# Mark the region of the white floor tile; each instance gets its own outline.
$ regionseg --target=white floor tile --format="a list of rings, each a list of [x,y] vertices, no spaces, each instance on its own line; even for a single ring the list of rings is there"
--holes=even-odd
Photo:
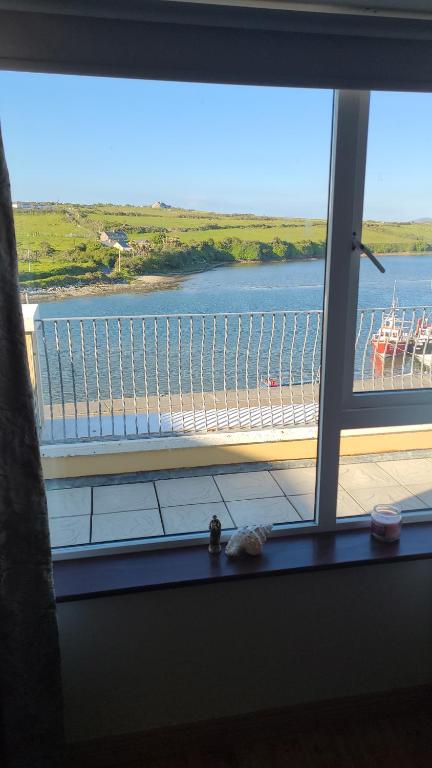
[[[422,483],[432,480],[432,461],[427,458],[419,458],[417,459],[403,459],[391,461],[378,462],[378,466],[385,470],[388,474],[401,484],[412,483]]]
[[[70,546],[89,543],[90,537],[90,515],[63,517],[49,518],[49,524],[51,543],[51,547],[57,547]]]
[[[399,485],[390,487],[369,489],[353,489],[349,492],[365,511],[369,515],[377,504],[388,504],[395,505],[400,511],[425,508],[427,505],[418,498],[410,493],[407,489]]]
[[[339,487],[337,502],[337,517],[343,517],[356,516],[365,514],[363,508],[343,489]],[[303,520],[310,521],[314,519],[315,494],[289,496],[289,500],[298,512]]]
[[[97,542],[149,537],[159,535],[163,535],[163,529],[158,509],[150,509],[146,510],[139,510],[102,514],[93,516],[92,525],[92,542]]]
[[[221,497],[212,476],[203,476],[184,478],[176,478],[165,480],[159,480],[155,482],[160,505],[162,507],[213,502],[221,501]]]
[[[250,524],[273,524],[287,522],[300,522],[301,518],[292,505],[285,497],[274,497],[272,498],[236,501],[227,502],[228,509],[237,527]]]
[[[428,507],[432,507],[432,478],[430,482],[424,483],[407,483],[405,486],[409,492],[422,500]]]
[[[268,471],[259,471],[255,472],[240,472],[236,473],[215,475],[214,479],[219,489],[223,499],[226,501],[246,500],[272,497],[283,496],[283,492],[272,477]]]
[[[350,494],[350,493],[339,487],[337,501],[337,517],[344,517],[361,516],[366,514],[363,508]]]
[[[48,490],[46,494],[47,495],[48,513],[49,517],[69,517],[77,515],[90,515],[91,511],[91,487],[80,487],[78,488],[72,488],[53,490]]]
[[[358,488],[377,488],[394,485],[394,478],[390,475],[380,466],[373,462],[361,462],[363,463],[341,464],[339,468],[339,484],[346,490]]]
[[[307,521],[314,520],[315,493],[311,493],[309,494],[298,494],[293,496],[289,496],[288,499],[295,509],[299,514],[302,520]]]
[[[271,474],[287,496],[301,494],[315,494],[316,472],[316,467],[300,467],[298,468],[275,470],[271,471]]]
[[[229,528],[234,528],[235,526],[223,502],[214,502],[212,503],[167,507],[161,509],[164,526],[167,534],[208,531],[210,522],[213,515],[217,515],[224,529]]]
[[[157,507],[157,499],[153,483],[149,482],[145,483],[131,483],[124,484],[94,487],[93,492],[93,510],[94,514],[149,509],[153,509]]]

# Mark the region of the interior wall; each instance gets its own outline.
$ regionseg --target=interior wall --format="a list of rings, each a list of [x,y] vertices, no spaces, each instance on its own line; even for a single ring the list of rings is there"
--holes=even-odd
[[[156,591],[65,603],[58,605],[68,739],[74,741],[241,714],[324,699],[362,694],[432,683],[432,559],[409,562],[348,568]]]
[[[331,14],[281,12],[192,3],[147,2],[133,5],[141,10],[137,17],[129,12],[123,19],[119,2],[111,2],[111,12],[98,17],[94,1],[90,7],[95,16],[76,13],[43,13],[5,9],[12,3],[0,0],[0,68],[11,70],[207,82],[310,87],[430,91],[432,87],[432,22],[423,20],[397,19]],[[55,4],[52,0],[41,4],[47,9]],[[23,2],[13,2],[13,8],[23,7]],[[25,7],[35,6],[31,0],[26,0]],[[99,13],[106,3],[97,2]]]

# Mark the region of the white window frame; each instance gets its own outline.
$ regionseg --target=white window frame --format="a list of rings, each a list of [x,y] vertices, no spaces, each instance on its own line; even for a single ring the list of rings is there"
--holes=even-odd
[[[323,333],[322,376],[318,441],[317,479],[315,507],[317,530],[323,531],[369,524],[369,516],[350,519],[337,518],[337,488],[340,454],[341,430],[432,424],[432,393],[431,389],[398,391],[353,392],[360,256],[358,250],[352,248],[353,238],[361,241],[369,118],[370,91],[335,91],[331,163]],[[408,514],[407,521],[432,519],[432,511]]]

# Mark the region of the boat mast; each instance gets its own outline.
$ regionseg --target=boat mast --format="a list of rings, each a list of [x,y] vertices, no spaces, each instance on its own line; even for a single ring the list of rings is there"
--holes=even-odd
[[[396,281],[395,279],[394,283],[392,301],[392,309],[396,309],[398,306],[398,301],[396,295]]]

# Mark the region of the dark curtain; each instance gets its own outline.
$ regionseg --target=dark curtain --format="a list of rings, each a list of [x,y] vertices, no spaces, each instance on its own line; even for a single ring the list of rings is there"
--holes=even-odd
[[[30,382],[27,364],[23,322],[18,288],[16,247],[8,173],[0,133],[0,640],[0,765],[6,767],[38,768],[42,766],[61,766],[62,720],[60,661],[46,501],[40,461]]]

